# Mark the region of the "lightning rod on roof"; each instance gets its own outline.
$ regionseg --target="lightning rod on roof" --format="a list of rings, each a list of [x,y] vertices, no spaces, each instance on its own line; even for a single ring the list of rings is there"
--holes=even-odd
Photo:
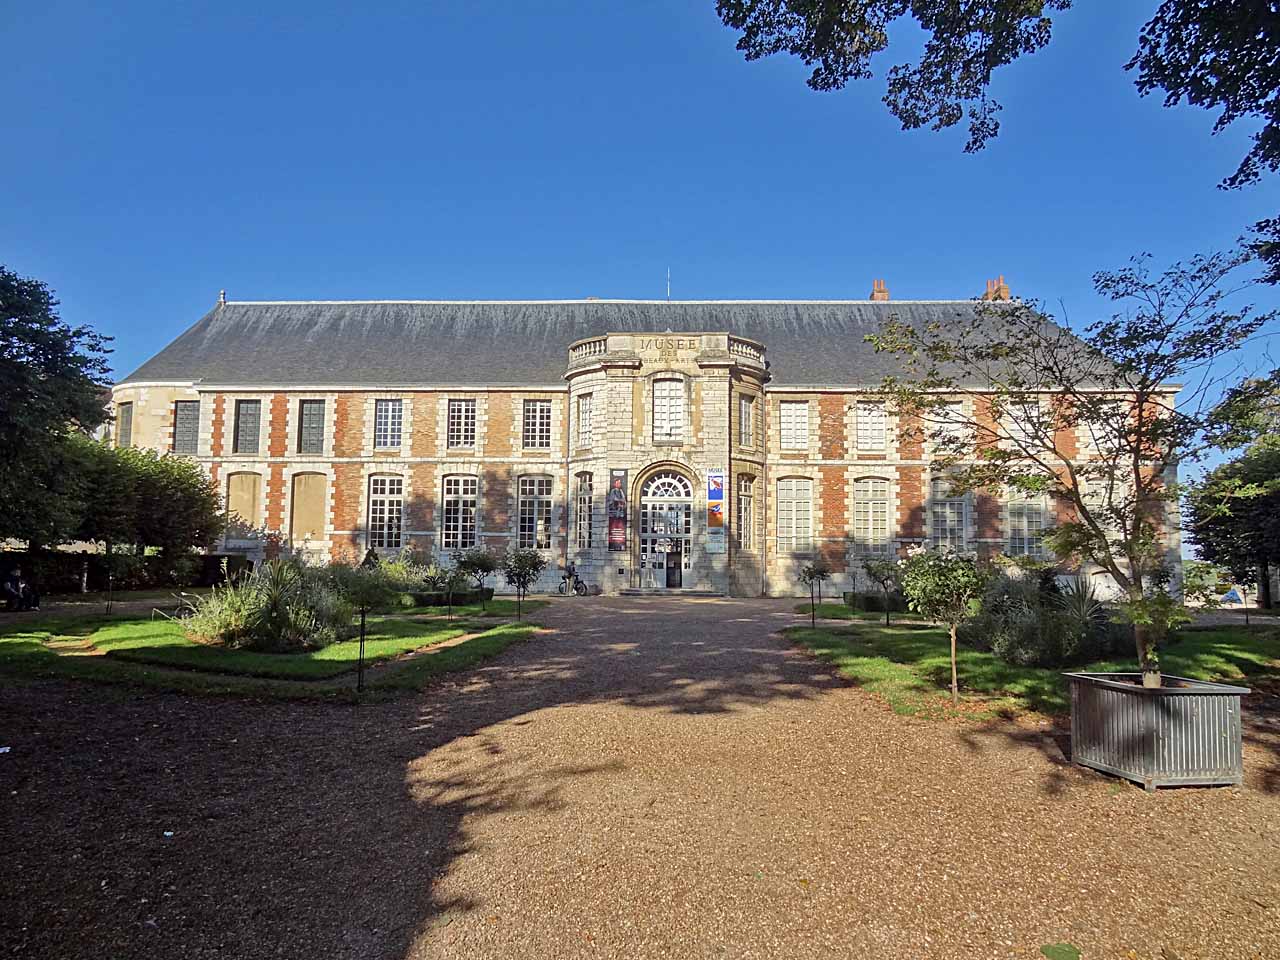
[[[667,281],[666,298],[669,303],[670,299],[670,269],[668,266],[667,271]]]

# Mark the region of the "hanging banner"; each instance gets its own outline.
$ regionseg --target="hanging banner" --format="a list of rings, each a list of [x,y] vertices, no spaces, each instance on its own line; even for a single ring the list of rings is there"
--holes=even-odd
[[[707,496],[706,553],[725,553],[724,470],[719,468],[707,470]]]
[[[627,520],[628,508],[626,494],[628,475],[627,469],[610,469],[610,484],[605,501],[608,530],[607,539],[609,552],[625,551],[627,547]]]

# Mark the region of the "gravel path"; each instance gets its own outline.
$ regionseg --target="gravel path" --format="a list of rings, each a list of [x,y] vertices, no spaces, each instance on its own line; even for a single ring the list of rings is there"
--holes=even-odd
[[[361,708],[191,699],[58,683],[0,692],[0,801],[0,942],[5,956],[62,958],[379,958],[726,957],[957,958],[1036,957],[1042,944],[1070,941],[1092,958],[1280,958],[1280,728],[1269,715],[1250,717],[1246,788],[1145,792],[1065,764],[1049,732],[1031,725],[919,722],[895,716],[772,634],[794,620],[793,602],[595,598],[553,604],[539,619],[559,631],[512,648],[489,664],[412,700]]]

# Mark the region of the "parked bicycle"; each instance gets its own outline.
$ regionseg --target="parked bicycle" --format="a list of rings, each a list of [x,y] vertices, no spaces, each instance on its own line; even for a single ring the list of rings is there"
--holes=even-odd
[[[585,596],[590,592],[587,584],[579,578],[575,565],[571,564],[562,569],[562,579],[558,588],[559,595],[567,595],[571,592],[578,596]]]

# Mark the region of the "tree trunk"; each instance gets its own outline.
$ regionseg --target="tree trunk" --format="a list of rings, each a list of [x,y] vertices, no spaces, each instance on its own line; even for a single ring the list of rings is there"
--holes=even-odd
[[[1259,604],[1262,609],[1273,609],[1273,600],[1271,588],[1271,573],[1269,564],[1263,562],[1260,567],[1259,600]]]
[[[1162,686],[1161,674],[1153,647],[1155,640],[1147,625],[1135,624],[1133,628],[1138,662],[1142,677],[1142,685],[1147,688],[1158,688]]]
[[[816,606],[814,596],[814,588],[812,583],[810,584],[811,596],[811,629],[816,629]]]
[[[366,610],[362,607],[360,610],[360,636],[358,664],[357,692],[361,692],[363,688],[364,658],[366,633]]]
[[[958,683],[957,660],[957,625],[953,624],[950,627],[951,683],[951,692],[953,705],[958,705]]]
[[[885,608],[886,626],[890,626],[890,609],[889,592],[886,587],[884,591],[884,602]]]

